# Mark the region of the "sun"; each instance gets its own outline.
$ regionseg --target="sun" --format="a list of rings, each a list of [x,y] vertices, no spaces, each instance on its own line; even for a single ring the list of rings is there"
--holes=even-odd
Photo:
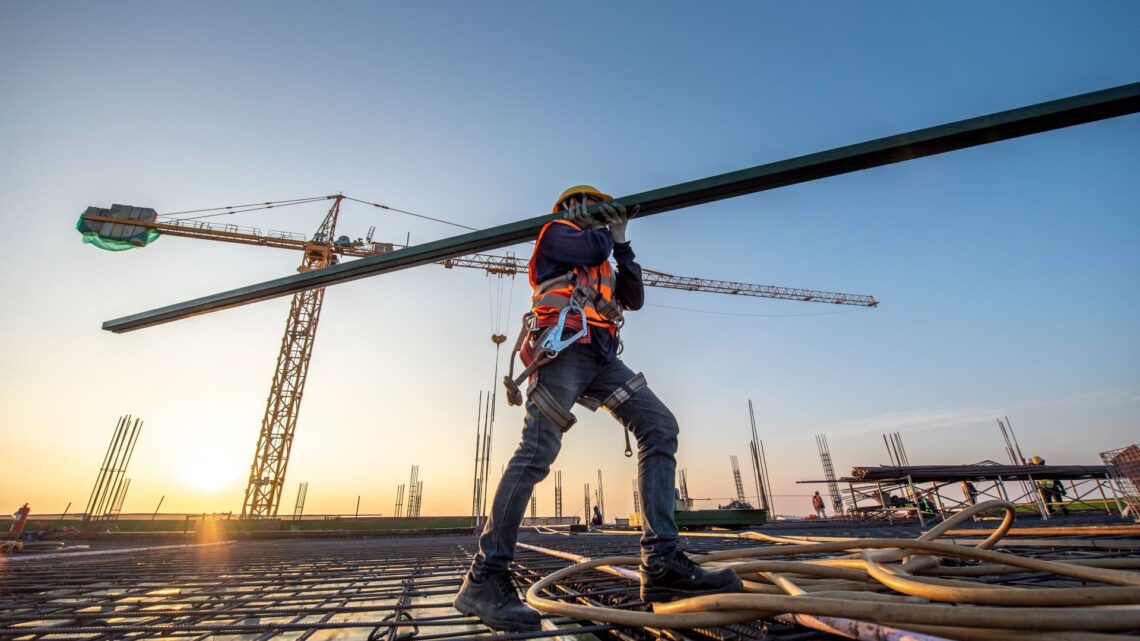
[[[203,448],[201,450],[185,453],[179,460],[177,471],[178,480],[183,487],[204,494],[215,494],[226,488],[231,487],[240,480],[243,469],[240,461],[236,455],[220,451],[214,451]]]

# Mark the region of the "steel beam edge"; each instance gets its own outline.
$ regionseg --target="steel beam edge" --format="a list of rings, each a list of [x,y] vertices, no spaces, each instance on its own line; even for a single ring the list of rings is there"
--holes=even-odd
[[[1140,111],[1140,82],[991,114],[819,152],[618,198],[627,207],[640,206],[639,218],[706,203],[871,168],[1134,113]],[[304,273],[284,277],[104,322],[103,330],[121,333],[340,283],[502,247],[535,238],[543,225],[558,216],[548,214]]]

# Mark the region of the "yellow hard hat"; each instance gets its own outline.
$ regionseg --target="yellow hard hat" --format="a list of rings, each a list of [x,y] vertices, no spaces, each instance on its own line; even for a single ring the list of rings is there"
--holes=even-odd
[[[1033,456],[1032,461],[1032,463],[1036,465],[1040,465],[1044,463],[1044,459],[1043,459],[1039,456]]]
[[[595,187],[583,184],[574,186],[567,189],[557,198],[552,208],[552,213],[558,213],[560,204],[570,197],[580,195],[587,195],[601,201],[612,201],[613,197],[602,192]]]

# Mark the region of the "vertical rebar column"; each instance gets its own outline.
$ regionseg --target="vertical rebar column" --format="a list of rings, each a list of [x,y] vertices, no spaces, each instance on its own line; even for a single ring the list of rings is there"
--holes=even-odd
[[[758,437],[752,401],[748,400],[752,439],[750,443],[750,450],[752,457],[759,507],[766,510],[775,511],[770,499],[768,490],[769,486],[766,476],[766,472],[762,464],[762,444]]]
[[[597,475],[598,483],[596,492],[597,498],[596,502],[599,510],[602,516],[603,522],[604,522],[606,514],[606,509],[604,501],[604,495],[602,473],[600,469],[597,469]]]
[[[632,480],[633,504],[633,510],[635,514],[641,514],[641,505],[638,484],[638,482],[636,478]]]
[[[112,469],[113,481],[110,492],[107,496],[105,507],[101,507],[102,514],[101,518],[110,518],[114,511],[120,495],[123,491],[123,480],[133,453],[142,424],[141,419],[135,419],[131,423],[129,414],[127,419],[130,424],[125,441],[121,443],[121,452],[118,462]]]
[[[117,519],[121,512],[125,497],[130,486],[131,479],[126,477],[117,494],[111,502],[111,506],[106,516],[109,518],[113,518]]]
[[[769,470],[766,459],[766,455],[762,441],[759,442],[761,467],[765,480],[765,485],[769,492],[771,491],[772,485],[769,474]],[[772,514],[775,514],[774,496],[769,493],[766,497],[767,502]]]
[[[124,429],[128,416],[120,416],[111,440],[106,451],[104,460],[92,489],[87,506],[84,511],[83,520],[87,521],[96,516],[95,507],[101,499],[106,481],[110,473],[112,456],[117,450],[117,444],[123,436]]]
[[[485,399],[483,418],[482,466],[480,472],[480,487],[479,492],[480,502],[478,514],[481,520],[486,515],[488,500],[490,452],[494,410],[493,395],[488,393]]]
[[[817,445],[825,477],[828,482],[828,490],[835,512],[839,513],[843,512],[843,502],[841,493],[839,489],[826,435],[816,434]]]
[[[408,485],[408,492],[407,509],[406,513],[408,517],[414,517],[418,516],[419,493],[423,483],[418,482],[418,464],[411,467],[410,479]]]
[[[591,507],[589,483],[584,483],[584,523],[588,526],[591,522]]]
[[[302,517],[305,501],[307,496],[308,482],[301,482],[297,494],[293,516],[293,520],[298,520]]]
[[[559,470],[555,472],[555,517],[560,519],[563,515],[562,490],[562,486],[561,471]]]
[[[739,468],[737,456],[733,455],[730,457],[732,470],[736,491],[736,495],[737,501],[741,504],[746,502],[741,474]]]
[[[472,511],[473,527],[478,527],[481,522],[481,478],[482,456],[482,415],[483,393],[480,389],[477,408],[476,431],[472,503]]]
[[[141,419],[132,419],[131,415],[123,415],[119,420],[104,460],[104,464],[97,479],[83,520],[106,518],[110,515],[122,490],[121,485],[142,425]]]

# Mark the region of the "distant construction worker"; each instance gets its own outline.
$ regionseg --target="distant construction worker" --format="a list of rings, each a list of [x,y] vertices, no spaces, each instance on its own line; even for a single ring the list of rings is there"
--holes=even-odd
[[[595,505],[593,508],[593,513],[591,521],[591,525],[598,526],[603,525],[603,516],[600,510],[599,506]]]
[[[961,488],[967,502],[972,506],[976,504],[978,494],[977,490],[971,481],[967,479],[962,481]]]
[[[938,512],[931,498],[932,491],[925,493],[920,493],[916,502],[916,506],[923,518],[932,518],[937,516]]]
[[[1058,505],[1061,512],[1067,517],[1069,513],[1067,507],[1064,503],[1064,491],[1059,480],[1040,479],[1035,481],[1049,515],[1056,513]],[[1031,465],[1046,466],[1045,460],[1039,456],[1034,456],[1031,461]]]
[[[13,514],[13,519],[14,519],[10,528],[10,533],[18,535],[22,534],[27,523],[30,512],[29,504],[27,502]]]
[[[626,452],[632,454],[628,441],[630,431],[638,442],[638,479],[642,508],[641,567],[641,597],[645,602],[664,601],[676,597],[742,590],[742,581],[731,569],[705,570],[679,551],[673,498],[679,427],[675,417],[647,386],[644,375],[634,373],[618,358],[623,311],[640,309],[644,303],[641,271],[625,233],[630,216],[625,208],[592,186],[580,185],[567,190],[555,201],[554,212],[564,216],[542,227],[529,264],[529,281],[533,289],[532,307],[520,338],[521,354],[527,367],[517,380],[507,376],[508,402],[521,402],[517,386],[529,376],[522,438],[497,488],[475,557],[453,605],[462,613],[477,615],[486,625],[499,630],[538,630],[540,614],[520,601],[507,568],[515,553],[518,530],[535,485],[545,478],[560,449],[563,434],[577,421],[570,410],[576,401],[592,410],[603,406],[628,430]],[[568,341],[581,334],[550,359],[549,340]],[[597,205],[602,221],[589,216],[586,208]],[[612,252],[617,264],[616,275],[608,260]]]
[[[820,519],[826,518],[825,502],[818,491],[815,492],[812,498],[812,504],[815,511],[815,516]]]

